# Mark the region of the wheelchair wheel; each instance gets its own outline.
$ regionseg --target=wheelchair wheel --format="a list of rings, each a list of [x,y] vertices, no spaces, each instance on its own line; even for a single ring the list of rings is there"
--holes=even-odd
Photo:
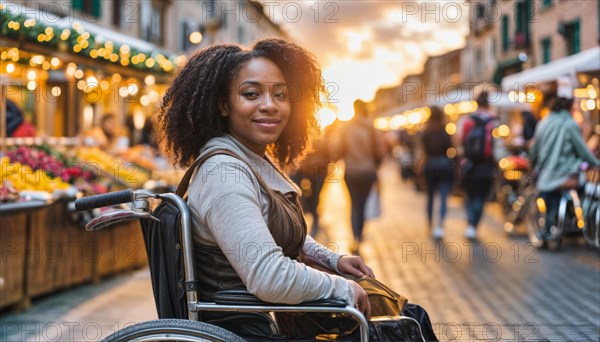
[[[103,340],[103,342],[116,342],[135,341],[139,342],[152,341],[188,341],[235,342],[246,342],[241,337],[229,331],[213,325],[202,322],[178,319],[161,319],[136,324],[115,332]]]

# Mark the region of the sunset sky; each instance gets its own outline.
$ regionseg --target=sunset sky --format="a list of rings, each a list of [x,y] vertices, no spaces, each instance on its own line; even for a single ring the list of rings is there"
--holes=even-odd
[[[309,1],[271,2],[264,0],[265,12],[269,13],[292,37],[316,54],[324,72],[324,76],[329,85],[328,89],[333,93],[331,99],[342,113],[352,112],[352,102],[358,98],[368,101],[372,100],[378,88],[396,85],[407,75],[421,72],[427,57],[463,47],[468,30],[468,8],[460,1]]]

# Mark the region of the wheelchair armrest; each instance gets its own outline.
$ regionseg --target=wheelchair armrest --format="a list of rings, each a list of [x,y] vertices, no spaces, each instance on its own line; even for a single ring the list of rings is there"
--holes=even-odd
[[[237,289],[231,290],[223,290],[216,292],[214,300],[215,304],[224,305],[249,305],[272,306],[280,306],[283,304],[265,302],[245,290]],[[305,302],[293,305],[294,306],[319,306],[340,307],[344,307],[347,305],[344,301],[336,299],[322,299],[313,301]]]

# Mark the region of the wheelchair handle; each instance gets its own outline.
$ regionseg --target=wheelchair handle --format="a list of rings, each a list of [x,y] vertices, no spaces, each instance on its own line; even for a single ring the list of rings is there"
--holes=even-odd
[[[76,199],[75,202],[75,209],[78,211],[88,210],[108,206],[115,205],[123,203],[132,202],[134,199],[134,192],[130,189],[114,192],[90,196]]]

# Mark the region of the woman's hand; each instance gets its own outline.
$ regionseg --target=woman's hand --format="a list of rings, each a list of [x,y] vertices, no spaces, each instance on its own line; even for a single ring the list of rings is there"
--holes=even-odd
[[[367,266],[364,262],[361,257],[357,256],[342,256],[338,261],[337,267],[340,272],[350,274],[358,278],[362,278],[363,276],[367,276],[375,278],[374,274],[371,268]]]
[[[367,320],[369,320],[371,316],[371,308],[366,291],[357,283],[355,281],[349,280],[352,284],[354,288],[355,296],[355,300],[354,307],[363,313]]]

